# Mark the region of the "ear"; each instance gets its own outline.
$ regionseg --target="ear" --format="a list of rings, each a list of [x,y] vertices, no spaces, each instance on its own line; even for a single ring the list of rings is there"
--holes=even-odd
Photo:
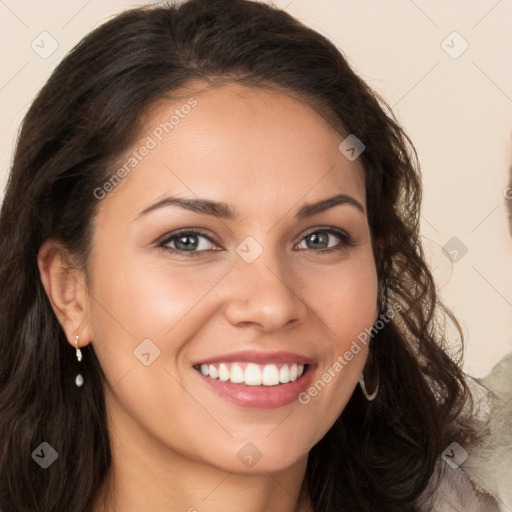
[[[89,325],[87,319],[88,291],[84,271],[72,267],[70,263],[72,259],[63,244],[50,238],[41,245],[38,255],[38,265],[42,283],[55,314],[66,335],[69,343],[74,347],[76,336],[80,335],[79,346],[84,346],[91,341]]]

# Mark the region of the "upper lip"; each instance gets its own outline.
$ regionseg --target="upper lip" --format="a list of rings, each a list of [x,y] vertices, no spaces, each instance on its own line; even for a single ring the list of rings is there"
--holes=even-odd
[[[308,357],[296,353],[284,351],[275,351],[271,352],[267,351],[246,350],[225,354],[219,355],[206,359],[202,359],[192,363],[194,366],[202,364],[209,364],[225,362],[250,362],[262,364],[283,363],[314,364],[314,360]]]

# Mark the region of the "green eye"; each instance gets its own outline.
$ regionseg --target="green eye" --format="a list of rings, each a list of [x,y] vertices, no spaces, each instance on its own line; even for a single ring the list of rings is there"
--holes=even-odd
[[[217,251],[220,249],[211,249],[212,244],[215,248],[216,246],[212,238],[202,231],[191,229],[181,230],[167,237],[158,245],[174,254],[186,256],[198,256],[205,252],[213,251]],[[296,247],[305,242],[307,246],[300,248],[322,254],[329,253],[333,251],[343,250],[353,245],[353,241],[349,234],[340,229],[331,227],[321,228],[316,227],[315,231],[311,231],[304,236],[301,241]],[[331,241],[337,238],[340,242],[332,245]]]
[[[305,235],[300,243],[306,243],[305,249],[321,254],[332,253],[330,252],[344,250],[354,245],[353,240],[349,234],[338,228],[326,227],[324,228],[316,228]],[[334,237],[342,241],[334,246],[330,241]]]
[[[183,230],[170,236],[161,242],[160,246],[170,250],[172,252],[182,254],[185,256],[195,256],[207,250],[208,250],[208,243],[212,244],[214,243],[209,236],[202,232],[191,230],[185,231]],[[169,244],[174,244],[174,247],[169,247]]]

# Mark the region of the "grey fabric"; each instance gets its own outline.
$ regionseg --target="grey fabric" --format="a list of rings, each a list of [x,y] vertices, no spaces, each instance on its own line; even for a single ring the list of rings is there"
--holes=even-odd
[[[512,352],[494,366],[488,376],[482,379],[467,379],[474,399],[473,417],[475,426],[483,440],[476,445],[459,448],[464,455],[459,464],[453,462],[449,464],[446,459],[440,458],[437,470],[430,481],[429,486],[418,502],[422,510],[436,512],[512,512]]]

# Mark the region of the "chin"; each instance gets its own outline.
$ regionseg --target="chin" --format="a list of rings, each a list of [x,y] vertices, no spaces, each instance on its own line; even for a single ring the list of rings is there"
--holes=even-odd
[[[269,435],[267,431],[259,437],[246,438],[235,441],[209,458],[209,463],[225,471],[241,474],[253,475],[280,472],[294,465],[306,463],[311,443],[297,439],[294,443],[290,442],[292,438],[288,436],[276,435],[274,439],[270,439],[274,434]]]

